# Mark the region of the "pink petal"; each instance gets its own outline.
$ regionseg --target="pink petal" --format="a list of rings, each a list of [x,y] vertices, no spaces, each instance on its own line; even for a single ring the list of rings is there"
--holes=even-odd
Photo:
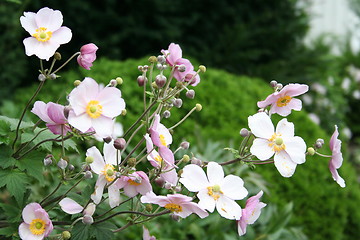
[[[60,27],[60,28],[52,33],[51,41],[53,41],[61,45],[61,44],[65,44],[69,42],[71,40],[72,36],[72,31],[67,27]]]
[[[281,94],[286,95],[293,97],[296,96],[306,93],[309,89],[308,85],[304,84],[287,84],[280,92]]]
[[[290,102],[289,102],[287,106],[292,109],[298,111],[300,111],[302,108],[302,101],[300,99],[292,98]]]
[[[283,177],[290,177],[294,174],[297,164],[291,160],[290,156],[284,151],[281,151],[276,154],[275,153],[274,162],[275,166],[279,172]]]
[[[165,147],[160,147],[159,149],[159,153],[161,157],[166,163],[167,164],[171,167],[175,167],[174,162],[175,162],[174,158],[174,154],[173,153],[169,148]]]
[[[291,115],[291,107],[290,109],[289,105],[281,107],[277,106],[277,105],[275,102],[271,107],[269,113],[272,114],[276,113],[279,114],[279,115],[284,117],[289,115],[290,113]]]
[[[47,105],[47,113],[49,117],[52,121],[53,122],[59,124],[63,124],[67,123],[67,121],[64,115],[64,106],[50,102]]]
[[[205,173],[202,168],[197,165],[193,164],[189,164],[191,165],[186,165],[183,170],[183,172],[181,176],[180,181],[189,191],[193,192],[197,192],[201,190],[201,189],[205,189],[210,185]]]
[[[237,220],[238,231],[238,235],[241,236],[245,235],[246,233],[246,229],[247,225],[245,221],[242,218],[241,216],[241,218],[238,222]]]
[[[47,110],[47,104],[41,101],[36,101],[34,104],[33,108],[32,108],[31,112],[35,114],[43,121],[47,123],[52,122],[54,122],[49,118]]]
[[[27,205],[26,205],[22,212],[22,217],[25,223],[30,224],[34,218],[35,220],[36,218],[35,210],[42,209],[42,207],[37,203],[31,203]]]
[[[343,189],[346,186],[345,183],[344,179],[339,175],[337,170],[336,169],[331,163],[331,160],[329,163],[329,168],[333,178]]]
[[[221,184],[224,178],[224,172],[222,166],[215,162],[209,162],[207,166],[207,175],[210,185],[212,185]]]
[[[63,17],[61,12],[57,10],[54,10],[46,7],[41,9],[37,12],[36,17],[36,19],[35,17],[36,22],[39,27],[43,27],[47,28],[47,31],[49,31],[53,32],[60,28],[63,22]]]
[[[124,189],[124,194],[127,196],[131,198],[132,197],[136,196],[139,193],[136,191],[136,187],[130,184],[129,184],[125,186]]]
[[[260,108],[265,108],[270,105],[271,105],[276,102],[279,97],[281,97],[277,94],[279,93],[274,93],[270,94],[264,101],[261,101],[257,102],[257,106]]]
[[[209,215],[208,212],[203,209],[199,207],[199,205],[193,202],[188,202],[190,203],[187,203],[183,205],[183,209],[185,209],[193,213],[197,214],[200,218],[204,218],[208,216]]]
[[[83,207],[75,201],[69,198],[63,198],[59,203],[60,206],[63,211],[69,214],[73,214],[80,213],[82,210],[83,212]]]
[[[179,45],[177,44],[171,43],[168,48],[169,55],[166,57],[167,61],[171,66],[175,65],[176,61],[180,58],[182,57],[182,51]]]
[[[223,182],[220,188],[224,195],[231,199],[236,200],[240,200],[244,198],[248,195],[248,191],[247,190],[244,186],[244,182],[240,177],[233,175],[229,175],[225,177]]]
[[[38,27],[35,20],[36,14],[32,12],[24,12],[24,16],[21,16],[20,18],[21,26],[31,35],[37,32],[36,31],[36,30]]]
[[[164,180],[169,183],[173,186],[176,186],[178,181],[178,177],[177,173],[175,169],[169,170],[171,171],[167,170],[164,169],[164,172],[160,174],[161,178],[162,176]]]
[[[270,139],[274,132],[274,127],[271,121],[269,116],[265,113],[261,112],[254,115],[248,117],[248,123],[252,133],[257,137],[268,139]]]

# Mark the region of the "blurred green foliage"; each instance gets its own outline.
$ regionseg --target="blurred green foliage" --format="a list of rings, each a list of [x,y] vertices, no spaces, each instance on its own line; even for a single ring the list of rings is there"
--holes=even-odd
[[[264,197],[263,201],[280,206],[284,206],[290,202],[294,204],[293,211],[295,216],[289,222],[294,226],[301,226],[305,234],[311,239],[360,239],[360,233],[355,230],[359,228],[360,214],[356,204],[360,199],[357,180],[354,170],[348,160],[345,142],[343,148],[345,160],[339,174],[344,177],[347,187],[343,190],[334,182],[328,169],[328,159],[308,156],[306,164],[298,165],[295,175],[289,179],[281,177],[273,165],[266,165],[256,168],[255,172],[261,175],[268,184],[270,195]],[[272,90],[260,79],[233,75],[221,70],[209,69],[206,73],[201,76],[202,82],[195,88],[196,96],[194,100],[186,99],[182,108],[173,110],[170,118],[162,121],[168,128],[180,119],[198,102],[203,105],[203,110],[192,114],[188,120],[174,131],[174,137],[177,141],[174,146],[184,137],[194,146],[201,149],[206,145],[206,141],[210,139],[222,142],[219,148],[237,145],[241,139],[238,131],[243,127],[247,127],[247,117],[257,112],[256,101],[264,99]],[[60,73],[61,77],[53,81],[47,81],[43,90],[37,98],[46,101],[58,101],[62,104],[66,103],[65,96],[73,87],[73,81],[87,76],[92,77],[98,81],[107,84],[110,79],[120,76],[124,79],[124,84],[120,88],[127,105],[128,115],[118,118],[126,130],[142,112],[142,89],[137,86],[136,79],[139,73],[136,66],[147,64],[147,57],[139,60],[129,60],[122,62],[105,59],[98,59],[90,72],[79,68],[71,71]],[[329,135],[309,119],[305,111],[291,113],[288,119],[296,125],[295,135],[302,137],[311,146],[319,137],[329,141]],[[37,86],[31,88],[21,89],[14,94],[16,105],[8,102],[6,107],[1,108],[3,112],[15,112],[14,109],[24,105]],[[274,114],[273,118],[274,124],[281,119]],[[330,152],[327,146],[322,152],[329,154]],[[176,228],[171,228],[172,233],[176,234]],[[224,226],[219,226],[219,231]],[[185,98],[184,93],[180,97]]]

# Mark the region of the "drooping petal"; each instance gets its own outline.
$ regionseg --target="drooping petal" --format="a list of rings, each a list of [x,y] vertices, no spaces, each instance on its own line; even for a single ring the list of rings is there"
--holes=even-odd
[[[63,198],[59,203],[60,206],[63,211],[69,214],[73,214],[80,213],[82,210],[83,212],[83,207],[75,201],[69,198]]]
[[[190,191],[193,192],[197,192],[209,186],[210,185],[203,169],[197,165],[193,164],[189,164],[191,165],[186,165],[183,170],[183,172],[179,181]]]
[[[104,188],[107,182],[107,181],[104,176],[105,175],[99,175],[99,176],[96,182],[95,189],[94,193],[92,195],[91,193],[91,198],[94,202],[95,204],[99,204],[101,200],[103,194]]]
[[[252,133],[257,137],[263,138],[266,139],[270,139],[274,132],[274,127],[271,121],[269,116],[265,113],[261,112],[254,115],[248,117],[249,128],[250,128]]]
[[[120,196],[119,187],[118,189],[117,184],[114,183],[108,187],[109,203],[110,207],[113,208],[117,206],[119,206],[120,202]]]
[[[213,197],[208,194],[208,190],[206,188],[201,190],[200,190],[197,195],[200,201],[199,200],[198,205],[203,209],[205,209],[209,211],[209,212],[213,212],[215,208],[216,204],[216,202]]]
[[[90,148],[89,148],[86,153],[86,156],[92,157],[93,158],[93,162],[90,165],[91,169],[97,174],[99,175],[104,170],[105,164],[104,160],[99,150],[94,146]]]
[[[294,124],[292,122],[288,122],[286,118],[279,121],[276,128],[276,132],[277,134],[281,134],[281,137],[294,137]]]
[[[286,148],[285,150],[286,152],[290,157],[292,161],[298,164],[300,164],[304,163],[306,159],[305,160],[306,154],[305,156],[306,148],[306,144],[303,139],[297,136],[289,138],[283,138]]]
[[[290,156],[284,151],[281,151],[276,154],[275,155],[274,159],[274,163],[276,167],[280,174],[284,177],[290,177],[294,174],[297,164],[291,160]]]
[[[166,59],[167,61],[170,65],[171,66],[175,65],[176,61],[180,58],[182,58],[182,51],[179,45],[174,43],[171,43],[168,48],[168,52],[169,54]]]
[[[242,211],[240,206],[233,200],[225,196],[221,196],[216,202],[216,208],[220,215],[225,218],[232,220],[239,220],[242,214]]]
[[[59,28],[59,29],[52,33],[51,41],[54,41],[59,44],[64,44],[69,43],[72,37],[72,31],[67,27],[63,27],[65,26]]]
[[[241,218],[238,222],[237,220],[238,231],[238,235],[241,236],[245,235],[246,233],[246,229],[247,225],[245,221]]]
[[[244,186],[244,182],[240,177],[233,175],[227,175],[224,179],[222,184],[220,187],[223,194],[231,199],[236,200],[240,200],[244,198],[248,195],[248,191],[247,190]]]
[[[286,106],[277,106],[277,105],[275,102],[271,107],[270,111],[269,112],[270,115],[276,113],[280,115],[281,116],[285,117],[291,114],[291,110],[292,110],[288,105]]]
[[[67,123],[67,121],[64,114],[64,106],[60,105],[61,104],[56,104],[52,102],[49,102],[47,105],[47,113],[48,117],[52,120],[52,122],[59,124],[63,124]]]
[[[278,94],[277,93],[273,93],[271,94],[263,101],[259,101],[257,102],[257,106],[260,108],[265,108],[270,105],[271,105],[276,102],[278,98]]]
[[[172,151],[169,148],[165,147],[161,147],[157,150],[159,150],[159,153],[161,157],[165,162],[165,163],[171,167],[175,167],[174,163],[175,163],[174,155]]]
[[[274,151],[272,149],[269,145],[270,142],[266,139],[258,138],[254,140],[252,145],[250,149],[251,154],[255,155],[258,159],[262,160],[266,160],[270,158],[274,155]]]
[[[165,181],[169,183],[173,186],[176,186],[178,182],[178,176],[176,170],[174,169],[171,170],[163,169],[164,173],[163,171],[160,175]]]
[[[289,84],[285,86],[281,91],[282,94],[287,95],[292,97],[301,95],[302,94],[306,93],[309,89],[308,85],[304,84]]]
[[[21,16],[20,18],[21,26],[31,35],[35,33],[38,27],[35,20],[36,14],[32,12],[24,12],[24,16]]]
[[[47,28],[47,31],[49,31],[53,32],[60,28],[63,22],[63,18],[62,13],[58,10],[54,10],[46,7],[41,9],[37,12],[37,13],[35,18],[36,22],[39,27],[43,27]]]
[[[219,184],[219,186],[222,182],[224,178],[224,172],[222,166],[215,162],[209,162],[207,166],[207,175],[210,185],[214,185]]]
[[[188,202],[190,203],[187,203],[183,205],[183,209],[185,208],[189,210],[191,212],[197,214],[200,218],[204,218],[208,216],[209,215],[208,212],[201,208],[200,207],[199,205],[193,202]]]
[[[302,101],[300,99],[292,98],[290,102],[289,102],[287,106],[292,109],[298,111],[300,111],[302,108]]]
[[[124,192],[126,196],[130,197],[130,198],[135,196],[139,193],[136,191],[136,187],[129,184],[127,184],[124,188]]]
[[[346,186],[345,183],[344,179],[338,174],[338,172],[334,166],[333,167],[331,160],[329,163],[329,168],[331,173],[334,180],[335,181],[340,185],[340,187],[344,188]]]

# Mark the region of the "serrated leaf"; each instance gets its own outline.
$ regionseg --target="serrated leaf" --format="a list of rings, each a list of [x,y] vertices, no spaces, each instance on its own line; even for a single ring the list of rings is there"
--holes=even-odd
[[[1,187],[5,185],[10,194],[15,197],[15,198],[19,205],[22,205],[23,201],[23,198],[26,190],[28,179],[27,175],[24,173],[16,169],[12,170],[1,170],[0,168],[0,187]]]
[[[36,178],[43,186],[45,182],[43,174],[43,164],[44,154],[40,152],[32,151],[32,152],[26,155],[22,158],[20,160],[16,161],[16,165],[20,170],[25,171],[26,171],[28,175],[35,178]]]
[[[97,240],[108,240],[113,239],[114,235],[115,234],[111,231],[117,227],[113,224],[109,222],[103,222],[98,224],[93,224],[91,229],[91,233],[93,237]]]
[[[78,224],[75,224],[71,232],[71,239],[74,240],[80,240],[89,239],[90,235],[90,226],[92,225],[86,225],[80,222],[76,223]]]
[[[79,149],[78,151],[77,146],[75,142],[71,139],[68,139],[64,141],[64,148],[69,151],[73,150],[78,153],[79,153]],[[60,142],[55,142],[56,144],[61,146],[63,144]]]
[[[33,141],[34,144],[37,144],[47,139],[53,139],[57,137],[57,136],[53,134],[50,130],[43,128],[36,128],[33,133],[23,133],[21,136],[21,143],[25,143],[30,141],[31,140],[37,135],[37,136]],[[51,152],[53,143],[52,141],[48,141],[43,143],[42,143],[39,147],[47,151]]]
[[[4,116],[0,116],[0,121],[2,121],[6,122],[9,126],[11,131],[12,131],[16,130],[19,120],[17,119],[11,118]],[[32,127],[34,126],[34,123],[30,122],[26,122],[22,121],[22,122],[19,129],[22,129]]]
[[[238,150],[231,148],[224,148],[224,150],[231,151],[229,152],[233,153],[234,157],[236,158],[240,158],[241,157]]]
[[[21,220],[21,216],[22,210],[18,208],[13,205],[10,204],[0,203],[0,207],[5,215],[8,222],[13,223],[20,222]]]
[[[10,226],[2,228],[0,228],[0,236],[10,237],[14,235],[13,234],[18,232],[18,228],[13,225]],[[12,238],[10,239],[14,239],[16,238]]]
[[[9,146],[5,145],[0,145],[0,167],[4,169],[14,165],[16,160],[12,157],[11,156],[13,152],[11,148]]]
[[[10,127],[9,125],[6,121],[0,120],[0,136],[4,136],[8,135],[9,131],[10,133]]]

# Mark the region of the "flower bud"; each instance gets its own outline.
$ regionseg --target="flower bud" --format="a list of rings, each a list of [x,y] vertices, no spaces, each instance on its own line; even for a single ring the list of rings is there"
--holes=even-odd
[[[196,104],[195,108],[196,106],[196,111],[198,111],[198,112],[202,110],[202,105],[200,104]]]
[[[57,164],[58,167],[64,170],[67,166],[68,164],[68,162],[61,158]]]
[[[89,225],[91,225],[94,221],[92,216],[88,215],[84,215],[83,219],[82,220],[83,223]]]
[[[96,209],[96,205],[93,203],[89,203],[88,205],[83,212],[83,215],[87,215],[92,216],[94,213]]]
[[[155,180],[155,182],[158,186],[162,188],[163,186],[164,188],[165,181],[163,177],[157,177]]]
[[[322,148],[323,144],[320,143],[322,142],[317,142],[319,141],[315,142],[314,147],[318,149]]]
[[[147,204],[146,203],[145,208],[147,212],[151,212],[153,209],[152,204]]]
[[[55,80],[57,77],[57,75],[53,73],[49,75],[50,80]]]
[[[177,172],[178,177],[182,177],[181,176],[183,172],[183,169],[178,170],[178,174]]]
[[[114,80],[116,80],[118,85],[122,85],[123,83],[123,79],[120,77],[118,77]]]
[[[177,192],[180,192],[181,190],[181,186],[177,186],[173,189]]]
[[[180,220],[180,216],[174,214],[170,214],[172,220],[175,220],[173,221],[179,222]]]
[[[182,161],[185,163],[188,163],[190,161],[190,157],[187,155],[183,155]]]
[[[73,84],[74,84],[75,87],[79,86],[81,83],[81,81],[79,80],[75,80]]]
[[[159,55],[157,58],[157,62],[158,60],[159,64],[163,65],[161,64],[165,64],[166,60],[166,59],[163,55]]]
[[[132,167],[136,166],[136,161],[137,163],[136,158],[129,158],[127,162],[128,164],[128,166]]]
[[[88,43],[90,44],[83,45],[80,49],[80,54],[77,58],[77,61],[79,65],[80,66],[87,70],[90,70],[90,66],[91,68],[93,65],[93,63],[96,59],[96,52],[98,49],[98,47],[93,43]]]
[[[61,235],[63,240],[67,240],[71,238],[71,233],[68,231],[63,231]]]
[[[94,158],[90,156],[87,156],[85,159],[86,163],[89,164],[90,164],[94,162]]]
[[[74,165],[70,164],[68,166],[68,170],[71,171],[73,171],[75,169]]]
[[[164,188],[167,189],[171,189],[172,186],[171,185],[169,182],[167,182],[164,184]]]
[[[162,88],[166,83],[167,78],[163,75],[160,75],[160,74],[156,76],[155,81],[158,88]]]
[[[155,63],[157,60],[158,59],[154,56],[150,56],[148,60],[150,63]]]
[[[194,99],[195,95],[195,91],[191,89],[192,90],[187,91],[186,93],[186,97],[191,98],[189,99]]]
[[[115,79],[111,79],[109,83],[111,87],[116,87],[117,85],[117,81]]]
[[[64,109],[64,115],[66,119],[68,118],[70,110],[73,109],[69,106],[65,106]]]
[[[164,70],[163,65],[160,63],[159,63],[155,66],[160,70]]]
[[[195,157],[194,156],[191,160],[191,164],[195,164],[199,166],[202,166],[202,161],[199,159]]]
[[[147,78],[141,75],[139,77],[138,75],[137,81],[139,86],[144,86],[145,82],[146,84]]]
[[[206,71],[206,67],[204,65],[200,65],[199,68],[199,70],[203,73],[207,72]]]
[[[314,155],[316,151],[315,150],[314,148],[310,147],[307,149],[308,154],[312,156]]]
[[[122,109],[121,115],[124,116],[127,114],[127,110],[125,108],[123,111]]]
[[[244,128],[243,127],[240,131],[240,135],[243,137],[246,137],[250,135],[250,131],[248,129]]]
[[[86,171],[84,175],[85,178],[87,179],[91,179],[93,176],[91,171]]]
[[[38,79],[38,80],[42,82],[46,80],[46,76],[43,74],[39,74]]]
[[[185,141],[183,141],[180,145],[181,148],[185,149],[185,150],[189,148],[190,144],[189,142]]]
[[[270,82],[270,86],[273,88],[275,88],[277,85],[278,84],[277,81],[273,80]]]
[[[280,83],[279,82],[276,86],[277,90],[281,90],[283,87],[284,86]]]
[[[149,67],[148,65],[144,65],[143,67],[143,71],[147,71]]]
[[[103,138],[103,141],[108,144],[109,143],[112,141],[112,137],[108,136],[108,137]]]
[[[315,141],[318,142],[322,145],[324,144],[324,140],[320,138]]]
[[[143,72],[143,66],[138,66],[138,70],[141,72]]]
[[[55,52],[54,57],[55,59],[59,61],[60,59],[61,61],[61,54],[59,52]]]
[[[174,100],[173,105],[178,108],[180,108],[181,107],[183,102],[182,103],[182,99],[178,98]]]
[[[171,114],[169,110],[165,110],[163,113],[163,117],[165,118],[169,118],[171,115]]]
[[[116,139],[115,139],[114,143],[114,147],[119,150],[123,150],[126,144],[126,140],[123,138],[118,138]]]
[[[186,66],[182,64],[178,66],[178,71],[181,72],[185,72],[186,70]]]
[[[44,166],[48,166],[52,164],[52,159],[53,155],[50,154],[46,156],[44,160]]]

